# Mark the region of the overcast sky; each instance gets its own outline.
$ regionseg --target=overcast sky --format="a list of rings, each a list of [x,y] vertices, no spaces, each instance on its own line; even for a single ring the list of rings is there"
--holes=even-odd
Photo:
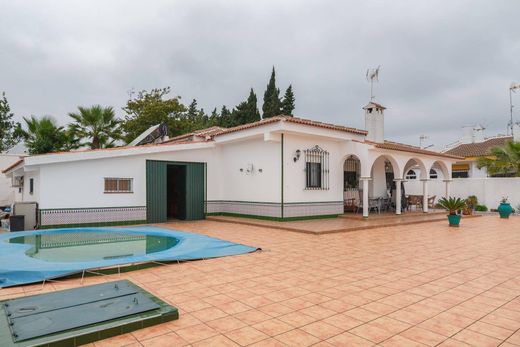
[[[0,0],[0,91],[5,91],[17,119],[31,115],[53,115],[61,124],[68,121],[67,113],[75,110],[78,105],[100,104],[114,107],[120,116],[129,91],[168,86],[188,104],[194,97],[207,112],[224,104],[231,108],[246,98],[250,87],[254,88],[261,101],[272,65],[276,66],[278,86],[283,94],[289,84],[293,85],[296,98],[296,116],[364,128],[362,107],[369,99],[369,85],[365,78],[366,68],[382,65],[380,81],[375,87],[376,99],[386,106],[386,138],[418,145],[420,134],[426,134],[438,148],[460,138],[462,126],[479,122],[486,127],[486,136],[505,132],[509,114],[509,84],[520,81],[520,0],[464,1],[229,1],[24,1]],[[516,104],[516,120],[520,121],[520,92],[514,96]]]

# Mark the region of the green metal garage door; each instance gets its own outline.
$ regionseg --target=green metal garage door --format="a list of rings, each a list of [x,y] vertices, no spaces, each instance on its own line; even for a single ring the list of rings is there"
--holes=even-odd
[[[186,196],[185,200],[186,204],[186,220],[199,220],[205,218],[205,163],[196,163],[176,162],[147,160],[146,165],[146,185],[147,207],[147,219],[149,223],[158,223],[167,221],[167,169],[168,165],[180,165],[186,167]]]

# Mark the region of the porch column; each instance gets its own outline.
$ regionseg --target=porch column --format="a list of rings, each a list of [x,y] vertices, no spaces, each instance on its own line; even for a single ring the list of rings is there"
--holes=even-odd
[[[370,177],[359,177],[362,182],[362,191],[363,211],[363,216],[364,218],[368,218],[369,214],[369,201],[368,203],[369,195],[369,183]]]
[[[446,179],[442,181],[445,182],[445,198],[449,198],[450,194],[450,182],[452,182],[452,180],[450,179]]]
[[[421,180],[423,183],[423,212],[426,213],[428,212],[428,179],[421,179]]]
[[[395,199],[396,210],[395,214],[398,215],[400,215],[402,211],[401,200],[402,191],[401,188],[401,181],[402,183],[403,179],[394,179],[394,181],[396,185],[396,195]]]

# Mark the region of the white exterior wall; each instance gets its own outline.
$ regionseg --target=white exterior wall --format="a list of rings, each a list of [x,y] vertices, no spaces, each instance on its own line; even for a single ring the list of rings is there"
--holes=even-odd
[[[17,198],[17,194],[18,188],[14,188],[10,185],[12,185],[11,178],[4,175],[1,171],[6,168],[13,164],[21,158],[18,155],[0,154],[0,202],[0,206],[9,205],[13,203]]]
[[[455,178],[450,184],[450,195],[455,197],[466,198],[471,195],[477,196],[480,205],[486,205],[489,209],[493,208],[497,208],[502,197],[508,197],[511,204],[515,209],[520,203],[520,178]],[[445,183],[441,180],[429,180],[429,196],[436,195],[437,199],[445,195]],[[406,194],[422,194],[422,183],[418,179],[405,182]]]

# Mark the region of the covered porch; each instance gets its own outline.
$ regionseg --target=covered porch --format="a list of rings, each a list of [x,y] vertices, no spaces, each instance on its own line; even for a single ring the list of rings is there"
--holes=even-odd
[[[450,156],[406,145],[387,142],[383,143],[375,143],[365,152],[348,154],[343,160],[343,192],[344,210],[346,214],[361,215],[367,219],[369,215],[392,214],[399,215],[403,213],[418,212],[426,213],[433,209],[440,198],[450,196],[451,170],[452,163],[457,159]],[[428,185],[431,180],[441,180],[445,183],[444,196],[439,196],[428,194]],[[420,180],[422,189],[416,190],[417,185],[413,185],[414,189],[407,190],[407,182],[413,180]]]

